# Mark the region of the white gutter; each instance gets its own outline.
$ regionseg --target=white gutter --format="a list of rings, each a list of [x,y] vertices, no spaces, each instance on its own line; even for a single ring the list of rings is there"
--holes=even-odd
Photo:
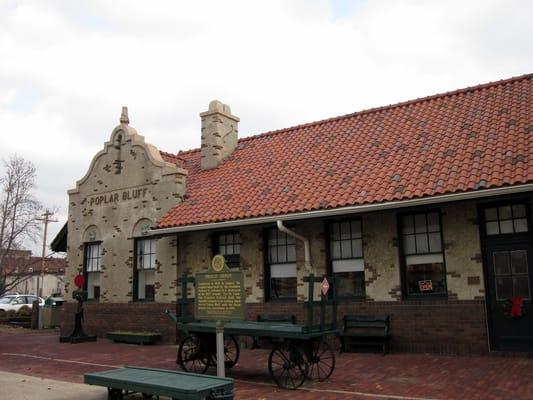
[[[300,235],[284,226],[282,220],[277,220],[277,226],[279,230],[301,241],[303,241],[304,245],[304,258],[305,262],[304,265],[306,269],[309,273],[313,273],[313,269],[311,264],[310,249],[310,244],[308,239]]]
[[[148,233],[151,235],[163,235],[184,232],[205,230],[229,228],[247,225],[274,223],[281,218],[284,221],[336,216],[341,215],[361,213],[392,209],[425,205],[447,202],[474,199],[492,196],[516,194],[533,191],[533,183],[521,185],[480,190],[468,192],[455,193],[435,196],[425,198],[395,201],[391,201],[382,203],[351,206],[329,209],[294,213],[282,215],[258,217],[220,222],[190,225],[157,229],[150,229]]]

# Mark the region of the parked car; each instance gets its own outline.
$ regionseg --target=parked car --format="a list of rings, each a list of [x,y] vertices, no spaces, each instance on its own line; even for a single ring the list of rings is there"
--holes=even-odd
[[[10,295],[0,298],[0,310],[7,311],[11,310],[18,311],[21,307],[26,306],[31,308],[33,301],[39,299],[39,306],[43,306],[45,300],[35,295],[25,294],[20,295]]]

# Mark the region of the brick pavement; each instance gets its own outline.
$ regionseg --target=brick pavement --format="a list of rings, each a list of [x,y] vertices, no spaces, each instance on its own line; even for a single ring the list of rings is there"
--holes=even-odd
[[[245,350],[241,350],[241,357],[237,366],[228,372],[228,376],[235,379],[236,399],[396,399],[400,400],[407,399],[533,399],[533,358],[475,357],[461,357],[403,354],[393,354],[383,357],[378,354],[362,353],[338,354],[335,371],[329,381],[323,383],[307,382],[296,392],[279,389],[271,384],[267,366],[268,350]],[[103,370],[124,365],[135,365],[171,369],[175,369],[175,346],[142,346],[112,343],[102,338],[96,343],[85,343],[74,345],[59,343],[57,333],[31,333],[23,335],[3,332],[0,336],[0,370],[22,374],[71,382],[81,382],[84,373]],[[215,373],[214,369],[208,372]]]

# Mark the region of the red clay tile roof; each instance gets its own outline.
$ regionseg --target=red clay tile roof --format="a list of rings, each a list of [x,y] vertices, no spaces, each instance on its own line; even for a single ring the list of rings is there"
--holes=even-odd
[[[235,152],[216,169],[201,171],[200,166],[200,149],[182,152],[176,157],[183,160],[182,166],[188,170],[186,199],[168,212],[159,222],[159,228],[218,222],[257,217],[409,199],[528,183],[533,181],[533,74],[518,77],[311,123],[241,139]]]

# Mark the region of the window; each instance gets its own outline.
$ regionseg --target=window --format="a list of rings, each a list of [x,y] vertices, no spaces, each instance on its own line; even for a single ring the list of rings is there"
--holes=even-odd
[[[528,231],[528,222],[526,212],[526,204],[516,204],[514,205],[507,205],[496,207],[485,208],[485,229],[487,235],[493,235],[519,233],[523,233]]]
[[[493,253],[493,262],[496,285],[496,296],[498,300],[507,300],[512,297],[516,296],[530,300],[529,275],[527,260],[527,250],[515,250],[513,251],[498,251]]]
[[[334,222],[329,224],[329,243],[332,273],[337,277],[337,293],[339,297],[365,297],[365,284],[362,233],[362,225],[360,220],[350,220],[348,221]]]
[[[400,221],[401,229],[402,246],[404,259],[404,266],[403,271],[406,293],[407,296],[442,295],[446,295],[446,280],[443,249],[442,248],[442,236],[440,218],[439,212],[429,212],[427,213],[419,213],[402,216]]]
[[[153,301],[155,298],[155,284],[156,250],[156,239],[137,239],[135,242],[135,257],[134,280],[134,300],[149,301]]]
[[[240,254],[241,240],[239,232],[224,232],[216,235],[215,240],[215,254],[220,254],[224,256],[229,268],[236,268],[240,267]]]
[[[87,243],[85,246],[84,274],[86,279],[85,280],[86,289],[88,293],[88,299],[99,300],[100,294],[101,249],[101,243]]]
[[[101,258],[100,243],[94,244],[88,244],[86,248],[87,249],[86,264],[86,272],[98,272],[101,270],[100,267]]]
[[[272,229],[268,231],[267,252],[268,269],[266,275],[269,279],[268,295],[270,299],[295,299],[297,294],[296,251],[296,242],[294,238],[276,229]]]

